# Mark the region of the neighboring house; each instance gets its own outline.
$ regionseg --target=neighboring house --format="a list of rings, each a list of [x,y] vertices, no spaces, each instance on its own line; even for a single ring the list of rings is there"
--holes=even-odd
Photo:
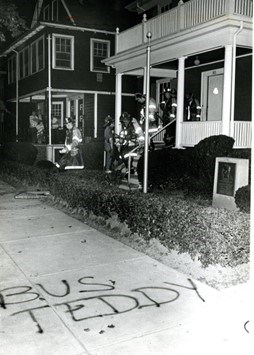
[[[127,10],[117,12],[112,17],[112,11],[104,12],[103,2],[100,6],[88,1],[68,0],[38,0],[35,7],[30,30],[12,43],[1,53],[1,68],[6,72],[4,89],[5,103],[14,116],[6,117],[5,124],[8,135],[7,140],[20,140],[25,141],[29,139],[29,115],[34,111],[41,111],[46,129],[47,159],[54,161],[56,149],[60,149],[64,141],[64,117],[71,116],[76,117],[76,123],[82,132],[85,142],[96,141],[102,142],[104,117],[109,114],[115,116],[115,70],[100,61],[115,54],[115,21],[119,22],[123,29],[132,22],[135,16],[129,16]],[[125,86],[123,94],[124,109],[128,111],[136,110],[133,95],[136,91],[136,80],[130,79]]]
[[[177,90],[176,148],[193,146],[205,137],[222,134],[234,137],[235,141],[234,148],[251,148],[251,133],[252,64],[252,28],[253,0],[191,0],[187,1],[141,0],[130,3],[127,7],[131,11],[135,11],[143,15],[143,22],[124,31],[117,32],[116,45],[116,54],[103,61],[110,67],[114,66],[116,71],[116,127],[119,127],[119,114],[122,109],[122,97],[121,87],[129,76],[141,76],[141,89],[146,92],[146,74],[147,49],[150,48],[150,91],[159,104],[161,99],[163,88],[168,85]],[[201,121],[184,121],[184,98],[191,91],[201,103]],[[149,44],[147,37],[149,31],[152,36]],[[163,136],[163,132],[156,139],[161,142]]]

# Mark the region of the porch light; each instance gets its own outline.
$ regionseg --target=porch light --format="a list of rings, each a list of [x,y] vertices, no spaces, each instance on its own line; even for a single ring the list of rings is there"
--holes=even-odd
[[[219,93],[219,91],[217,87],[216,86],[213,90],[213,94],[216,95],[220,94]]]
[[[198,56],[196,56],[194,61],[194,65],[198,66],[200,64],[200,60]]]

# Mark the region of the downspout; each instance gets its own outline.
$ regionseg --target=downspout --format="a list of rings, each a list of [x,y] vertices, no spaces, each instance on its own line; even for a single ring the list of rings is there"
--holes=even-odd
[[[16,53],[16,128],[15,132],[16,138],[16,142],[18,142],[19,130],[19,57],[18,53],[19,54],[16,50],[12,49],[12,51]]]
[[[232,79],[231,98],[231,107],[230,132],[230,136],[233,137],[234,133],[234,124],[235,98],[235,87],[236,67],[236,38],[238,34],[242,31],[243,27],[243,21],[240,21],[240,26],[238,30],[234,33],[233,40],[233,45],[232,64]]]

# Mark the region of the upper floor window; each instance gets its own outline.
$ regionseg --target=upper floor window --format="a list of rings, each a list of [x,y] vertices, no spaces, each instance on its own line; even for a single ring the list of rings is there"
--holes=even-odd
[[[19,78],[21,79],[27,77],[29,74],[29,47],[24,48],[19,54]]]
[[[42,36],[41,38],[40,38],[31,44],[31,52],[30,50],[31,58],[31,74],[35,73],[43,69],[44,67],[44,41]]]
[[[172,7],[172,1],[169,2],[165,4],[160,6],[160,13],[163,13],[169,11]]]
[[[10,84],[15,82],[16,80],[16,55],[13,55],[8,61],[8,83]]]
[[[58,21],[58,0],[53,0],[52,5],[52,21]]]
[[[44,7],[43,12],[43,20],[45,21],[49,21],[50,17],[50,10],[49,5],[48,5]]]
[[[110,68],[101,62],[104,59],[108,58],[110,54],[110,41],[103,40],[97,39],[91,39],[91,47],[90,54],[91,52],[90,59],[90,69],[91,71],[100,72],[104,72],[108,73],[110,70]]]
[[[56,69],[74,70],[74,37],[72,36],[58,35],[54,34],[52,38],[53,38],[53,68]]]

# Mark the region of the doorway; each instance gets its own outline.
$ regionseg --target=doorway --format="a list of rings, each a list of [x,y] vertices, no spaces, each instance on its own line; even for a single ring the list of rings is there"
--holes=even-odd
[[[223,96],[224,68],[214,70],[205,72],[202,73],[201,90],[202,94],[201,99],[201,105],[202,109],[201,114],[201,121],[222,121]]]

